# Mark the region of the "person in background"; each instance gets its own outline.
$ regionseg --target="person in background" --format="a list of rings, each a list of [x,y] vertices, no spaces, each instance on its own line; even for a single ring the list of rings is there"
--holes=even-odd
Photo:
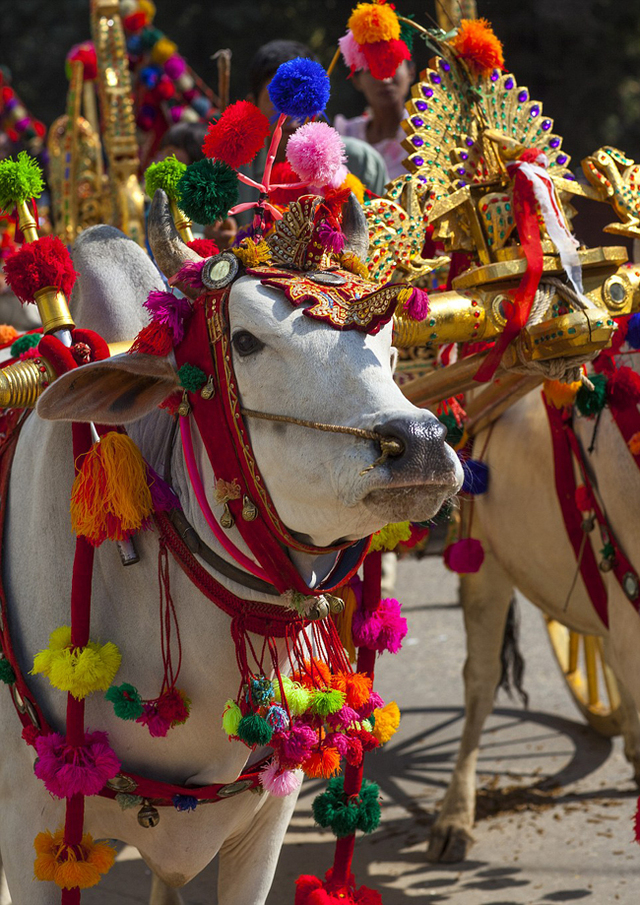
[[[366,111],[358,117],[348,119],[341,115],[336,116],[334,126],[343,137],[356,138],[367,142],[379,152],[385,161],[390,180],[406,173],[402,162],[407,156],[407,151],[400,145],[405,136],[401,124],[407,115],[404,105],[415,77],[415,65],[411,62],[403,61],[392,78],[381,80],[375,79],[368,70],[357,71],[353,77],[353,84],[356,89],[363,93],[368,105]]]
[[[181,122],[174,125],[165,132],[160,142],[158,151],[155,157],[156,162],[172,155],[176,157],[178,161],[187,165],[202,159],[204,155],[202,147],[208,126],[206,122]]]

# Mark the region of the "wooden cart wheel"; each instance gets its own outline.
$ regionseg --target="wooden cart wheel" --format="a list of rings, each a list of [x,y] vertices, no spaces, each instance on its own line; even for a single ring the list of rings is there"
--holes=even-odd
[[[611,669],[605,661],[603,653],[602,639],[596,636],[583,635],[572,631],[561,623],[549,617],[545,617],[552,650],[561,670],[574,702],[589,724],[602,736],[611,737],[621,734],[621,711],[619,691],[615,677]]]

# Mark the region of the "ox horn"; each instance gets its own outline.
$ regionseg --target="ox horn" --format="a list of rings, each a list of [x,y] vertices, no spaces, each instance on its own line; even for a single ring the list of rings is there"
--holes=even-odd
[[[149,244],[156,262],[161,271],[168,279],[172,280],[185,263],[191,262],[195,263],[202,262],[202,257],[188,247],[181,238],[174,223],[167,194],[161,189],[157,189],[153,198],[149,214],[147,227]],[[174,285],[189,298],[194,299],[199,295],[199,291],[182,283],[175,283]]]
[[[343,208],[342,217],[342,231],[346,239],[344,251],[355,254],[363,262],[367,260],[369,249],[369,232],[365,215],[363,209],[355,196],[352,192]]]

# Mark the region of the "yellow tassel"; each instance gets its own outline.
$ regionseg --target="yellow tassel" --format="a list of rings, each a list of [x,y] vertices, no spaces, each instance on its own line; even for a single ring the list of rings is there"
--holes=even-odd
[[[364,279],[371,279],[371,276],[367,267],[356,254],[350,252],[346,252],[339,255],[338,259],[342,268]]]
[[[554,380],[545,380],[543,386],[543,392],[548,403],[558,409],[573,405],[577,394],[582,385],[581,381],[576,381],[569,384]]]
[[[71,513],[72,527],[76,534],[86,537],[92,545],[97,546],[107,538],[111,540],[121,540],[140,529],[144,521],[152,512],[152,499],[147,480],[146,466],[138,448],[126,435],[111,431],[92,447],[84,459],[73,485],[71,500]]]
[[[409,539],[411,535],[411,527],[410,522],[406,522],[389,524],[375,534],[373,536],[370,552],[381,551],[389,551],[395,549],[401,542]]]
[[[82,699],[92,692],[99,691],[106,691],[113,681],[120,665],[121,655],[116,645],[110,642],[101,645],[91,641],[86,647],[73,649],[70,645],[71,639],[71,629],[66,625],[55,630],[50,637],[49,648],[36,653],[31,674],[43,674],[47,676],[52,686],[60,690],[71,693],[76,699]]]
[[[80,846],[67,846],[64,842],[64,829],[60,828],[54,833],[47,831],[39,833],[34,840],[36,855],[34,866],[35,879],[46,881],[53,881],[61,888],[71,889],[75,887],[88,888],[98,884],[102,874],[106,874],[113,864],[116,852],[109,844],[101,842],[95,843],[89,833],[83,835]]]
[[[391,702],[384,707],[374,710],[375,724],[373,727],[373,734],[381,745],[386,743],[395,733],[399,727],[400,717],[400,712],[396,702]]]
[[[631,436],[628,442],[628,447],[632,455],[636,456],[640,454],[640,431]]]
[[[242,240],[239,246],[231,250],[245,267],[255,267],[264,264],[269,263],[271,259],[271,252],[270,248],[264,239],[257,242],[253,239],[249,237]]]
[[[335,595],[342,598],[345,604],[344,610],[333,617],[341,641],[352,663],[356,662],[357,654],[352,635],[352,625],[353,617],[357,609],[357,602],[354,591],[348,585],[334,591]]]
[[[413,291],[413,287],[407,286],[405,288],[401,289],[398,293],[397,299],[400,304],[404,304],[405,302],[409,301],[412,295]]]

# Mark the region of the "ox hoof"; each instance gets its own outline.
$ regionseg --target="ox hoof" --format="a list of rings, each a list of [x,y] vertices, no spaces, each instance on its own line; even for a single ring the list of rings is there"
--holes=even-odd
[[[465,860],[468,851],[474,841],[472,835],[464,829],[450,826],[440,826],[435,825],[432,829],[426,856],[427,861],[434,863],[440,862],[445,863],[459,862]]]

